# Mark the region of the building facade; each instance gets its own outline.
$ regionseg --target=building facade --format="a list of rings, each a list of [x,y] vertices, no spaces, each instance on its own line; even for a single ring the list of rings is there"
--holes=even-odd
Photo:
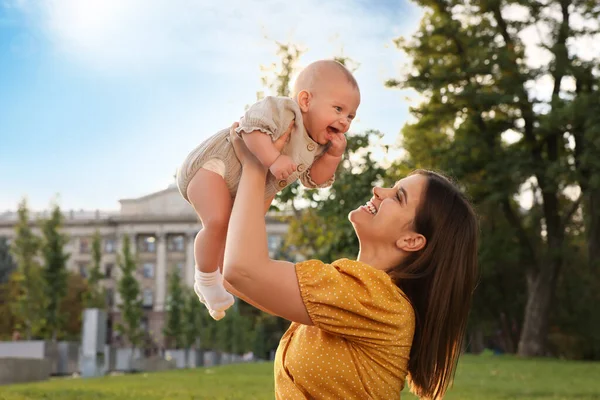
[[[93,234],[97,231],[102,235],[102,285],[106,290],[109,313],[108,339],[112,345],[123,344],[114,327],[120,317],[117,307],[120,301],[117,289],[117,282],[120,276],[117,259],[124,236],[129,236],[137,262],[137,274],[139,280],[144,310],[142,325],[156,346],[164,345],[163,329],[167,296],[168,275],[177,271],[188,286],[192,286],[194,277],[194,239],[201,226],[197,216],[188,203],[184,201],[174,185],[164,190],[138,198],[120,200],[120,210],[113,212],[87,211],[65,211],[63,232],[70,238],[64,250],[71,255],[67,262],[67,268],[87,277],[92,262],[91,251]],[[273,255],[280,246],[287,231],[287,224],[275,215],[269,213],[266,218],[269,252]],[[10,240],[14,235],[14,227],[17,221],[17,212],[0,213],[0,237],[6,237]],[[47,216],[43,213],[32,216],[32,225],[36,234],[42,234],[34,220]]]

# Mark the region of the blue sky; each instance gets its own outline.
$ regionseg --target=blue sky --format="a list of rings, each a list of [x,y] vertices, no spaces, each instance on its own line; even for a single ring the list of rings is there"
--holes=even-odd
[[[196,144],[242,115],[245,106],[255,101],[257,91],[262,89],[260,67],[276,61],[274,40],[299,44],[307,49],[300,61],[300,67],[318,59],[343,54],[361,63],[356,74],[363,96],[355,131],[374,128],[385,132],[385,143],[396,143],[399,131],[407,119],[409,104],[404,93],[383,88],[384,79],[397,76],[405,61],[401,52],[394,48],[392,39],[415,31],[422,11],[408,1],[306,0],[301,2],[228,0],[219,2],[175,0],[0,0],[0,212],[15,209],[19,200],[26,195],[33,210],[46,208],[55,195],[59,194],[59,204],[65,209],[118,209],[118,199],[136,197],[166,188],[182,159]]]
[[[0,0],[0,211],[13,210],[24,195],[34,210],[45,209],[57,194],[63,209],[116,210],[120,199],[137,197],[166,188],[172,182],[175,171],[189,151],[204,139],[239,118],[246,106],[254,102],[261,87],[261,66],[277,61],[275,41],[296,43],[305,49],[299,67],[318,59],[347,55],[361,64],[355,75],[361,87],[362,101],[353,130],[378,129],[384,133],[384,144],[397,144],[400,130],[409,118],[408,109],[420,99],[415,94],[383,88],[385,79],[401,76],[408,60],[392,45],[392,39],[415,33],[423,11],[407,0],[305,0],[293,2],[281,0]],[[527,28],[519,35],[526,47],[526,62],[532,66],[546,65],[552,57],[540,43],[551,33],[549,25],[542,23]],[[600,35],[570,42],[569,50],[587,61],[600,54]],[[549,99],[553,82],[548,74],[526,84],[532,96]],[[512,4],[502,9],[505,18],[523,20],[528,14],[522,6]],[[573,16],[572,26],[598,25]],[[543,9],[547,17],[560,18],[557,8]],[[564,78],[562,90],[573,89],[574,81]],[[506,140],[516,140],[520,135],[507,130]]]

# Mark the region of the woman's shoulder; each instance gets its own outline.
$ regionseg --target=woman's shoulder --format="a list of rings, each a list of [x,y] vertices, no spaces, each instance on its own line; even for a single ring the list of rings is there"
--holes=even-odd
[[[341,259],[328,264],[318,260],[308,260],[296,264],[296,271],[303,301],[315,326],[326,331],[360,341],[366,341],[374,343],[399,343],[412,338],[415,317],[413,308],[407,298],[386,273],[364,263],[348,259]],[[407,335],[398,334],[403,332]]]
[[[297,269],[301,269],[306,271],[306,275],[318,276],[319,275],[331,275],[330,281],[335,284],[343,286],[350,290],[361,292],[376,293],[378,297],[386,298],[388,300],[393,299],[404,306],[410,303],[407,297],[399,287],[394,283],[389,275],[384,271],[377,269],[370,265],[362,262],[345,258],[341,258],[328,264],[320,260],[309,260],[297,263]]]

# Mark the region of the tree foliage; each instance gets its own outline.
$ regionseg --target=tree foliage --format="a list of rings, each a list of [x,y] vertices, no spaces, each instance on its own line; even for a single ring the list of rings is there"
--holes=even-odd
[[[41,268],[37,260],[40,247],[40,240],[34,234],[30,225],[29,212],[25,198],[19,205],[18,214],[18,221],[15,227],[15,237],[11,244],[11,252],[17,265],[17,271],[11,275],[9,284],[12,291],[10,302],[13,315],[18,316],[17,324],[14,329],[19,330],[27,340],[38,337],[42,334],[46,324],[45,313],[48,301],[45,296],[46,292]]]
[[[411,57],[409,73],[404,78],[388,80],[388,86],[414,89],[424,98],[423,103],[410,109],[417,120],[403,128],[403,144],[409,155],[409,165],[417,167],[438,168],[451,173],[467,188],[478,208],[486,213],[482,219],[482,267],[484,279],[498,279],[497,272],[504,262],[523,269],[526,294],[518,351],[522,355],[544,355],[553,299],[559,275],[565,266],[565,251],[569,226],[581,201],[566,194],[565,188],[578,185],[584,193],[587,235],[591,247],[597,248],[598,208],[594,201],[597,186],[592,176],[598,169],[597,157],[600,149],[598,141],[598,58],[588,62],[581,59],[568,47],[571,40],[592,33],[588,28],[576,28],[572,22],[576,13],[587,20],[597,19],[599,10],[594,2],[573,0],[537,1],[479,0],[466,2],[454,0],[422,0],[416,2],[426,9],[418,31],[410,40],[397,39],[397,45]],[[550,62],[538,66],[527,62],[523,31],[540,26],[548,27],[550,33],[541,45]],[[551,93],[546,99],[528,90],[543,79],[551,83]],[[514,197],[526,191],[533,197],[533,206],[526,211]],[[511,297],[502,311],[494,310],[495,314],[517,309],[521,300]],[[514,237],[514,251],[501,251],[511,246],[502,236]],[[509,6],[520,11],[520,19],[507,11]],[[522,287],[523,279],[510,279],[517,287]],[[570,79],[576,83],[574,89],[565,83]],[[494,227],[501,227],[503,236]]]
[[[185,316],[184,311],[186,304],[185,295],[181,283],[180,275],[176,270],[170,273],[168,280],[168,295],[166,307],[166,322],[164,328],[164,334],[167,341],[170,345],[172,347],[180,348],[184,346],[185,339],[184,335],[185,327],[191,321],[186,321],[186,317],[189,318],[189,315]]]
[[[66,322],[66,316],[61,313],[60,305],[67,292],[67,277],[66,262],[70,256],[64,252],[64,247],[68,240],[67,236],[61,233],[63,217],[59,207],[56,203],[53,207],[49,218],[40,222],[43,239],[41,248],[44,262],[43,269],[44,286],[46,290],[46,297],[47,301],[45,314],[46,326],[48,338],[55,340],[63,333],[64,326]]]
[[[84,297],[85,306],[88,308],[93,308],[106,309],[106,292],[101,285],[102,275],[101,269],[102,253],[102,237],[99,231],[97,229],[93,236],[91,252],[92,256],[92,264],[87,281],[87,290]]]
[[[8,239],[0,236],[0,284],[4,284],[9,281],[10,276],[16,269],[16,264],[10,252],[10,247]]]
[[[121,316],[121,322],[117,324],[117,329],[131,344],[133,348],[139,347],[144,337],[144,333],[140,328],[143,313],[142,308],[142,302],[139,283],[136,274],[136,262],[131,250],[130,237],[124,234],[122,242],[122,250],[118,257],[118,264],[121,272],[121,276],[118,285],[118,292],[121,298],[121,302],[118,306]]]

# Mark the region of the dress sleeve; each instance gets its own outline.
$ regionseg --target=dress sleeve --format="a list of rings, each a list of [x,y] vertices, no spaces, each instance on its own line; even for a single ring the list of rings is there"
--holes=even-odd
[[[281,136],[289,126],[290,122],[295,119],[295,112],[296,104],[290,99],[282,97],[276,97],[268,96],[254,104],[246,111],[236,131],[238,134],[245,133],[250,133],[256,131],[260,131],[271,136],[272,140],[275,140]]]
[[[304,261],[296,264],[296,272],[303,301],[314,325],[326,332],[343,337],[349,340],[375,345],[398,341],[401,332],[414,332],[414,313],[410,303],[386,273],[359,262],[345,259],[328,264],[315,260]]]

